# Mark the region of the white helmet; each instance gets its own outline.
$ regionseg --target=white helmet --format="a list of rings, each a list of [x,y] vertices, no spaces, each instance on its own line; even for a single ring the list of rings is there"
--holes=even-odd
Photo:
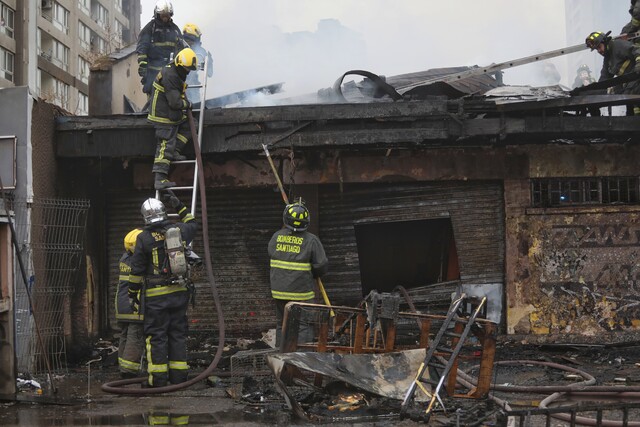
[[[173,16],[173,7],[171,2],[167,0],[159,0],[158,2],[157,0],[154,10],[154,16],[158,16],[156,15],[163,13],[167,13],[171,16]]]
[[[143,217],[145,224],[147,225],[162,221],[168,218],[166,213],[166,209],[164,205],[160,200],[153,198],[149,198],[143,202],[141,209],[141,213]]]

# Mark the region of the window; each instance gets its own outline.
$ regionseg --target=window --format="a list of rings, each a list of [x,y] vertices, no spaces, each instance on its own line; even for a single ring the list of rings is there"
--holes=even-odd
[[[69,30],[69,11],[57,3],[54,3],[53,10],[53,18],[52,22],[55,28],[59,29],[59,30],[68,35]]]
[[[83,94],[82,92],[78,92],[78,105],[76,111],[76,115],[88,115],[88,95]]]
[[[107,52],[107,44],[105,40],[98,36],[94,34],[91,39],[92,52],[100,54],[106,54]]]
[[[0,33],[4,34],[12,38],[14,37],[14,19],[15,11],[3,3],[0,2]]]
[[[532,180],[531,184],[532,206],[537,207],[550,207],[584,205],[601,204],[636,204],[640,203],[639,191],[640,181],[639,177],[603,177],[598,178],[554,179],[540,179]]]
[[[63,108],[68,110],[69,92],[69,85],[68,85],[57,79],[53,79],[54,81],[54,103],[59,106]]]
[[[14,80],[14,54],[11,52],[1,47],[0,48],[0,77],[13,82]]]
[[[88,16],[90,16],[91,0],[78,0],[78,8]]]
[[[115,0],[115,9],[120,12],[122,12],[122,0]]]
[[[91,36],[91,32],[90,28],[80,21],[79,20],[78,32],[78,36],[80,43],[81,48],[86,50],[90,50]]]
[[[123,45],[123,34],[124,26],[121,22],[116,19],[114,22],[114,41],[115,41],[118,48]]]
[[[69,49],[64,44],[54,39],[52,41],[52,57],[51,61],[59,67],[68,72],[69,64]]]
[[[84,83],[88,84],[89,82],[90,65],[88,61],[81,57],[78,57],[78,78]]]
[[[95,21],[100,27],[106,31],[108,29],[109,23],[109,15],[108,11],[105,7],[98,3],[94,17],[93,17]]]

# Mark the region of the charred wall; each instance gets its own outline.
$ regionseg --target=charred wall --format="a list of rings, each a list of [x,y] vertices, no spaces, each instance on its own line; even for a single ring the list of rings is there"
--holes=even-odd
[[[640,207],[632,205],[599,205],[532,208],[530,180],[505,180],[507,309],[507,327],[509,333],[546,335],[569,334],[601,338],[606,333],[632,331],[640,327],[638,255]],[[549,146],[528,148],[532,177],[565,178],[623,176],[638,176],[638,147],[611,145],[586,147]]]

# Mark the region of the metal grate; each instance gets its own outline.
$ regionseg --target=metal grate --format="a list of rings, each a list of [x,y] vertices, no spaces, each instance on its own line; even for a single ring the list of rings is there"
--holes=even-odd
[[[18,199],[13,202],[12,208],[15,213],[15,227],[21,255],[26,271],[29,288],[43,342],[53,371],[60,372],[66,371],[66,355],[64,327],[70,321],[70,297],[81,263],[84,250],[83,244],[89,207],[89,200],[51,199],[35,199],[29,203],[23,199]],[[16,261],[15,271],[16,352],[19,371],[35,374],[46,372],[46,361],[38,342],[27,293],[19,267]]]
[[[250,376],[255,378],[260,377],[272,377],[273,375],[266,362],[266,359],[269,354],[277,353],[278,349],[262,349],[258,350],[250,350],[240,351],[230,357],[230,362],[232,383],[243,382],[244,377]]]

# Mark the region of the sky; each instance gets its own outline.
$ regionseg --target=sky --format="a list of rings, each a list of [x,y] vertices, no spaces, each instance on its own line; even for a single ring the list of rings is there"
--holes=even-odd
[[[274,83],[285,82],[284,88],[286,96],[296,96],[329,87],[345,72],[352,69],[361,69],[385,76],[390,76],[441,67],[480,65],[484,66],[566,47],[564,0],[241,0],[173,0],[174,22],[181,28],[189,22],[198,25],[203,33],[203,46],[213,54],[214,74],[208,82],[207,98]],[[531,65],[527,68],[509,70],[505,75],[505,84],[531,84]],[[145,25],[152,17],[155,0],[142,0],[141,26]],[[615,0],[627,11],[628,1]],[[562,83],[571,84],[566,77]]]

